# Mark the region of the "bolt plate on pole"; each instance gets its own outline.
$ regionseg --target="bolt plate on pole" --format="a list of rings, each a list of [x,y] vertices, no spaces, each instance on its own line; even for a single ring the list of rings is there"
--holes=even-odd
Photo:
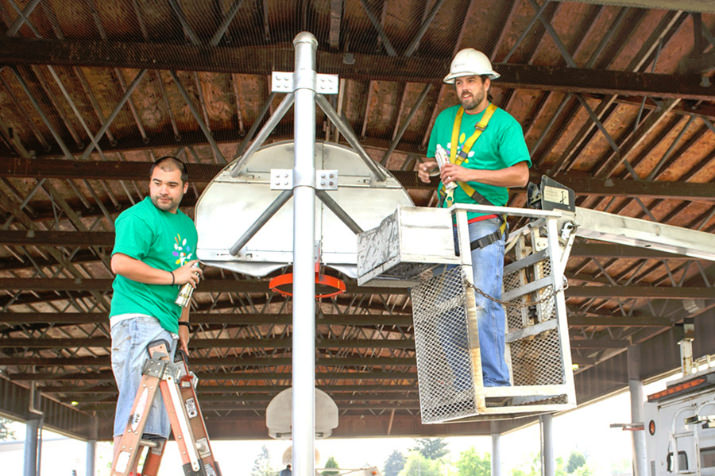
[[[316,185],[316,189],[323,190],[338,190],[338,172],[336,168],[332,170],[316,170],[316,177],[315,181]]]
[[[284,72],[272,71],[272,92],[290,93],[294,91],[294,87],[293,80],[294,74],[291,72]]]
[[[270,169],[270,190],[289,190],[293,188],[293,169]]]
[[[316,92],[320,94],[337,94],[339,90],[339,79],[338,75],[328,74],[316,74]]]

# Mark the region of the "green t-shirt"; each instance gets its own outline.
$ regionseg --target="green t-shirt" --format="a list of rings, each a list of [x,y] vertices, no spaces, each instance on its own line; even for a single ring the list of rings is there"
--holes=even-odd
[[[154,268],[171,271],[196,258],[197,232],[193,221],[179,209],[176,214],[163,211],[154,206],[149,197],[121,213],[115,221],[115,244],[112,254],[121,253],[141,261]],[[114,280],[110,316],[132,313],[145,314],[157,318],[163,328],[170,332],[178,333],[178,321],[182,308],[174,303],[178,293],[179,286],[149,284],[141,283],[117,274]]]
[[[531,161],[521,126],[511,115],[501,108],[497,108],[490,119],[486,128],[475,142],[461,166],[474,169],[496,170],[508,168],[524,160],[530,168]],[[460,106],[457,105],[446,109],[438,115],[431,133],[427,154],[431,158],[435,157],[436,145],[440,144],[449,154],[452,146],[451,141],[453,124]],[[508,199],[508,188],[473,182],[467,182],[495,206],[506,206]],[[486,110],[476,114],[463,113],[457,147],[459,152],[463,144],[473,133],[477,124]],[[457,187],[454,192],[454,201],[458,203],[473,204],[477,203],[463,191],[461,187]],[[484,214],[468,213],[470,219]],[[442,202],[443,207],[448,206]]]

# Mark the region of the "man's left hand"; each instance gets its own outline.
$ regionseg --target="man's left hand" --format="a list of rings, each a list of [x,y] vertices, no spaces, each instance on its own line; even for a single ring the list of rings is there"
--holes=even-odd
[[[179,340],[179,347],[185,352],[188,357],[189,354],[188,345],[190,337],[189,327],[180,325],[178,330]]]

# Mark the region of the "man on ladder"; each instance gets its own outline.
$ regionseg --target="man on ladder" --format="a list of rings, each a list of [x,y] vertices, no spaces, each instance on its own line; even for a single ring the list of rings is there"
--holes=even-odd
[[[179,205],[188,188],[188,176],[185,164],[176,157],[166,156],[157,160],[150,169],[149,197],[121,213],[115,223],[116,237],[110,267],[115,274],[110,314],[112,344],[111,353],[112,368],[119,392],[114,423],[114,459],[119,454],[119,442],[125,430],[140,383],[145,363],[149,358],[148,347],[151,342],[162,340],[167,343],[166,358],[171,362],[178,342],[182,350],[188,354],[189,328],[189,307],[181,307],[175,303],[180,285],[188,283],[195,287],[201,278],[203,270],[194,266],[197,234],[193,221],[179,210]],[[153,399],[144,430],[145,439],[152,439],[161,448],[169,435],[170,423],[161,397]]]

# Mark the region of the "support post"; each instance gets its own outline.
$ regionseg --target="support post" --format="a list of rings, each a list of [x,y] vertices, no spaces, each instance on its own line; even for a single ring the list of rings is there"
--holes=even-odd
[[[297,476],[314,476],[315,400],[315,269],[314,264],[315,216],[315,168],[314,159],[315,137],[315,89],[316,79],[315,64],[317,41],[313,35],[307,32],[301,32],[294,38],[295,56],[295,68],[294,77],[295,93],[294,126],[295,158],[293,174],[294,217],[293,221],[294,237],[293,271],[294,277],[293,297],[292,376],[292,413],[293,474]]]
[[[98,439],[99,423],[97,416],[93,416],[91,419],[91,426],[90,438],[87,442],[86,451],[86,463],[85,476],[94,476],[95,474],[96,445]]]
[[[644,400],[643,389],[643,384],[640,378],[640,348],[635,345],[630,345],[627,350],[627,361],[631,411],[631,421],[634,425],[643,422],[643,404]],[[644,430],[632,431],[633,459],[633,472],[634,476],[647,476],[647,458],[645,436]]]
[[[86,476],[95,476],[95,462],[96,444],[96,440],[88,440],[86,447],[86,466],[85,472]]]
[[[38,472],[38,458],[39,450],[38,439],[41,418],[33,418],[26,421],[26,429],[24,451],[24,467],[23,476],[37,476]]]
[[[492,445],[491,460],[491,476],[501,476],[501,459],[500,452],[501,438],[501,434],[499,431],[499,425],[495,422],[491,422],[491,441]]]
[[[541,449],[540,453],[541,457],[542,476],[555,476],[555,462],[553,448],[552,419],[552,414],[545,414],[540,416],[540,437]]]

